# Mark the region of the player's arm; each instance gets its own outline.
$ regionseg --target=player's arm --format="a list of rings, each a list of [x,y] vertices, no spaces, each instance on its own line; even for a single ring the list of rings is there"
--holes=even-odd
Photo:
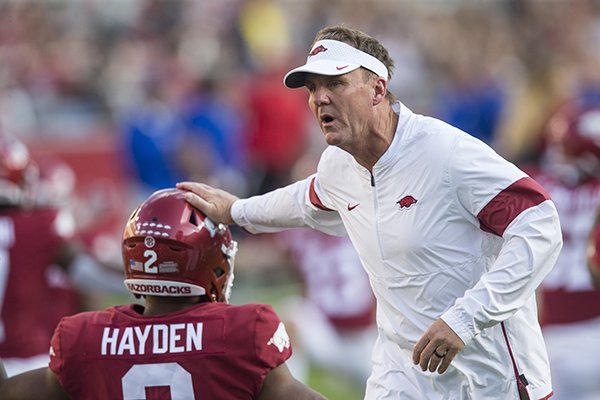
[[[266,376],[260,393],[257,400],[277,400],[281,399],[294,400],[324,400],[325,397],[306,386],[292,376],[286,364],[284,363],[268,371]]]
[[[40,368],[7,378],[3,377],[0,381],[0,398],[4,400],[26,400],[35,399],[58,400],[68,400],[69,397],[62,387],[56,375],[48,368]],[[0,368],[3,372],[3,365],[0,359]]]

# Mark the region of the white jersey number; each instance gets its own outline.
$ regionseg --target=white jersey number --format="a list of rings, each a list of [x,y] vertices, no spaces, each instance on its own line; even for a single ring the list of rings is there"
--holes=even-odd
[[[195,399],[194,394],[191,374],[177,363],[157,363],[153,364],[141,364],[132,366],[122,378],[122,388],[124,400],[146,400],[146,388],[155,387],[169,387],[171,400],[176,400]]]

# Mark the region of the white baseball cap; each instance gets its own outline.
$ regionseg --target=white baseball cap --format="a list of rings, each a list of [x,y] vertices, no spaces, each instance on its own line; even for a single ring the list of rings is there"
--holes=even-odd
[[[352,46],[340,41],[329,39],[317,41],[313,46],[308,56],[305,64],[290,71],[284,76],[284,85],[290,88],[296,88],[304,86],[307,73],[332,76],[344,74],[352,71],[362,66],[388,81],[388,69],[380,60]]]

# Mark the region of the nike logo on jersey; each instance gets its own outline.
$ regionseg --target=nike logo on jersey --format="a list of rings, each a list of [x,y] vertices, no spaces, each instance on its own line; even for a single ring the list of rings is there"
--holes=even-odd
[[[352,205],[348,204],[347,207],[348,211],[351,211],[360,205],[360,203],[359,203]]]
[[[344,69],[350,66],[348,65],[344,65],[346,66],[336,66],[336,69],[339,71]]]
[[[400,209],[407,209],[414,205],[419,201],[416,199],[411,195],[407,195],[400,199],[397,203],[399,205]]]

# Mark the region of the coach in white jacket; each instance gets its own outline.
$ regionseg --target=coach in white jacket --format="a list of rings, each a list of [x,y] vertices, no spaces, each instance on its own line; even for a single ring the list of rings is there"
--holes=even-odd
[[[305,65],[288,72],[284,80],[286,87],[307,87],[310,107],[330,146],[322,154],[316,175],[264,195],[241,200],[226,192],[200,183],[184,182],[177,186],[191,191],[187,199],[217,222],[236,223],[251,232],[271,232],[292,227],[308,226],[321,231],[350,237],[368,274],[377,300],[378,337],[373,354],[373,370],[367,384],[366,399],[544,399],[553,395],[546,351],[537,318],[535,289],[554,264],[562,244],[558,217],[553,203],[541,186],[477,139],[441,121],[413,113],[386,89],[393,65],[386,48],[368,35],[339,25],[322,29],[317,35]]]

